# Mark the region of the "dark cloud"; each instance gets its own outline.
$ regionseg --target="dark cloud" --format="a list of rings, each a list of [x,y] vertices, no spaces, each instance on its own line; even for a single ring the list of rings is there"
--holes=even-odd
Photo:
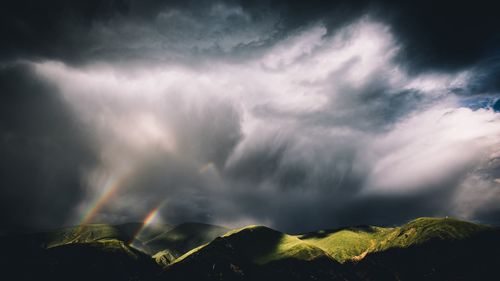
[[[78,59],[84,48],[89,48],[88,32],[94,20],[104,20],[117,13],[124,11],[123,5],[116,1],[77,1],[70,3],[63,1],[48,1],[43,3],[39,1],[8,1],[2,5],[0,33],[5,45],[0,58],[4,60],[27,58],[41,59],[46,58],[54,58],[66,60]]]
[[[0,13],[1,19],[0,35],[6,43],[0,56],[0,60],[7,61],[18,59],[33,59],[37,60],[50,59],[60,60],[74,64],[83,64],[98,60],[122,61],[127,60],[146,60],[150,63],[158,59],[169,61],[176,61],[186,52],[191,56],[195,56],[200,52],[224,53],[228,49],[247,44],[259,44],[253,29],[258,29],[258,25],[271,19],[268,9],[263,5],[251,10],[242,10],[237,1],[200,2],[196,1],[138,1],[134,0],[74,1],[70,3],[57,0],[44,2],[28,0],[7,1]]]
[[[418,1],[411,4],[402,3],[396,4],[394,14],[390,22],[393,29],[404,45],[404,51],[401,56],[414,70],[434,68],[444,70],[462,68],[481,61],[489,56],[494,56],[498,49],[500,42],[500,36],[497,27],[500,23],[500,19],[495,14],[494,2],[488,1],[479,1],[475,2],[467,1]],[[402,12],[398,14],[400,8]]]
[[[331,33],[362,16],[368,14],[389,24],[405,48],[399,56],[412,71],[433,69],[446,70],[464,68],[485,58],[497,54],[500,38],[497,31],[500,21],[495,12],[494,2],[488,1],[462,2],[450,1],[422,1],[407,3],[388,1],[308,1],[307,5],[300,1],[227,1],[208,2],[188,1],[133,1],[117,0],[95,1],[38,1],[22,0],[6,2],[1,13],[1,36],[4,42],[1,58],[6,61],[15,58],[48,58],[76,62],[83,62],[96,59],[107,59],[120,60],[140,57],[144,60],[144,53],[153,49],[179,50],[183,48],[191,49],[190,56],[209,47],[212,53],[247,45],[253,48],[266,44],[266,40],[274,40],[312,23],[324,22]],[[265,33],[276,33],[268,38],[252,38],[252,29],[258,29],[268,21]],[[230,42],[228,35],[241,34],[244,38],[230,40],[242,40]],[[137,40],[148,41],[158,46],[142,46]],[[225,11],[219,14],[213,8],[223,4]],[[177,59],[171,55],[162,57],[168,60]],[[182,41],[182,45],[176,45],[173,41]],[[243,18],[241,12],[247,13]]]
[[[278,7],[282,7],[285,15],[284,19],[290,27],[300,27],[306,22],[322,20],[333,31],[351,21],[365,14],[371,14],[378,19],[389,24],[405,48],[400,54],[400,58],[407,64],[410,70],[417,72],[432,69],[446,70],[463,68],[480,61],[487,57],[496,55],[500,44],[500,36],[498,32],[500,21],[495,12],[495,3],[491,1],[360,1],[321,1],[308,1],[307,6],[301,1],[274,1]]]
[[[6,66],[0,70],[0,133],[1,139],[0,152],[1,156],[0,161],[0,201],[2,228],[38,228],[59,226],[65,224],[75,206],[81,199],[84,187],[81,180],[82,173],[94,163],[96,159],[85,130],[68,110],[66,105],[59,98],[55,87],[35,77],[30,68],[22,65]]]

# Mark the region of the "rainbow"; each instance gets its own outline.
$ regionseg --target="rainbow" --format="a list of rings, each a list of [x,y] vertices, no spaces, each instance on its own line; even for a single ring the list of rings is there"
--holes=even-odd
[[[143,222],[143,227],[147,226],[155,219],[158,214],[160,207],[159,205],[158,207],[157,207],[148,213]]]
[[[150,224],[156,220],[157,220],[159,213],[160,209],[164,206],[164,202],[163,202],[149,212],[147,214],[144,218],[141,227],[138,229],[130,243],[131,244],[135,244],[133,243],[137,240],[141,240],[139,238],[143,232]]]
[[[80,225],[85,225],[90,224],[99,212],[103,207],[116,193],[121,185],[128,177],[129,173],[125,173],[120,176],[113,175],[109,177],[104,186],[100,195],[94,201],[89,207],[80,221]]]

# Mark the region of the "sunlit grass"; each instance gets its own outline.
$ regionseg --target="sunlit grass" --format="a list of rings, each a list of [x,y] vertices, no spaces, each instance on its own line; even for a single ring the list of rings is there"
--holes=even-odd
[[[324,257],[328,255],[323,250],[296,237],[279,232],[263,226],[252,225],[243,228],[232,230],[225,234],[218,240],[216,244],[210,243],[215,248],[208,248],[209,244],[203,245],[191,250],[174,261],[174,263],[182,262],[183,260],[204,250],[217,251],[219,246],[229,247],[243,257],[255,263],[260,265],[275,261],[289,258],[307,261],[320,257]]]
[[[288,235],[284,235],[275,247],[272,252],[264,256],[260,257],[255,260],[257,264],[264,264],[272,261],[290,258],[301,260],[309,261],[327,255],[323,250],[319,248],[301,240],[296,237]]]
[[[403,248],[423,243],[433,239],[464,239],[479,231],[489,229],[488,226],[480,225],[449,218],[418,218],[399,227],[360,226],[333,230],[322,230],[301,235],[288,235],[263,226],[253,225],[229,231],[222,235],[224,228],[200,224],[186,224],[157,236],[152,241],[158,242],[165,247],[151,256],[164,267],[173,262],[178,263],[190,256],[206,249],[214,237],[220,236],[219,242],[226,246],[233,247],[238,254],[257,264],[266,264],[270,262],[288,259],[294,259],[308,261],[323,257],[331,258],[342,263],[349,261],[358,261],[364,258],[368,254],[393,248]],[[103,224],[93,224],[62,229],[47,234],[46,247],[50,248],[68,244],[83,243],[90,244],[111,251],[124,251],[133,256],[134,254],[126,244],[125,234],[117,227]],[[214,247],[211,251],[216,251],[221,248]],[[188,245],[193,245],[192,249],[188,249]]]
[[[77,243],[88,243],[103,239],[124,239],[123,234],[115,227],[110,225],[102,224],[92,224],[88,225],[84,225],[72,227],[65,228],[52,232],[47,235],[47,243],[46,247],[50,248],[63,245]]]
[[[472,234],[479,231],[488,229],[487,226],[470,223],[450,218],[419,218],[399,227],[387,228],[370,226],[366,227],[358,227],[329,231],[324,230],[299,236],[299,238],[321,248],[331,255],[333,258],[342,263],[351,260],[355,261],[364,258],[367,254],[392,248],[403,248],[423,243],[432,239],[463,239],[468,237]]]
[[[378,247],[386,243],[385,239],[394,229],[390,228],[372,227],[368,227],[368,229],[354,228],[343,229],[332,233],[326,233],[323,231],[318,232],[318,236],[312,236],[306,239],[307,235],[298,236],[303,240],[322,249],[332,256],[337,261],[342,262],[357,257],[362,258],[365,253],[373,251]]]

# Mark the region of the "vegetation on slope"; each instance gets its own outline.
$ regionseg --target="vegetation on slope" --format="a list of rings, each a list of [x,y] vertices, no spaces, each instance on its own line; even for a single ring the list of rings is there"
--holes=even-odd
[[[231,231],[221,236],[217,243],[222,243],[238,252],[243,257],[257,264],[263,264],[281,259],[292,258],[300,260],[312,260],[319,257],[328,256],[323,250],[299,239],[293,236],[287,235],[264,226],[248,226],[243,228]],[[208,245],[203,245],[190,251],[175,261],[180,261],[193,254],[206,248]]]
[[[105,239],[114,239],[129,243],[134,241],[134,245],[142,245],[144,241],[149,240],[171,229],[171,227],[165,224],[148,226],[148,227],[144,229],[142,223],[128,223],[126,224],[115,225],[101,224],[90,224],[64,228],[43,234],[42,234],[45,245],[48,248],[69,244],[76,244],[96,242]],[[140,233],[140,237],[136,236]]]
[[[119,228],[115,226],[104,224],[90,224],[88,225],[82,225],[73,227],[69,227],[54,231],[46,234],[46,247],[50,248],[68,244],[83,243],[88,243],[97,241],[101,239],[115,239],[125,241],[129,240],[131,237],[121,232]]]
[[[300,235],[288,235],[263,226],[250,226],[224,233],[228,229],[204,224],[183,224],[171,230],[162,232],[146,243],[158,246],[161,250],[150,256],[129,246],[130,237],[135,237],[140,223],[114,226],[96,224],[62,229],[48,233],[3,237],[4,244],[0,264],[9,273],[21,280],[65,280],[69,278],[77,280],[100,279],[123,280],[243,280],[455,280],[477,280],[476,277],[493,276],[498,260],[496,254],[500,249],[499,229],[448,218],[420,218],[398,227],[359,226],[333,230],[323,230]],[[84,272],[75,277],[72,272]]]
[[[353,227],[335,230],[323,230],[298,236],[301,239],[321,248],[328,253],[339,262],[354,261],[361,260],[368,254],[394,248],[405,248],[413,245],[417,245],[431,240],[438,239],[445,240],[450,239],[454,240],[467,238],[473,234],[490,228],[484,226],[449,218],[419,218],[399,227],[386,228],[373,226]]]
[[[323,230],[298,236],[301,240],[305,241],[322,249],[331,255],[336,261],[343,262],[353,259],[360,259],[366,255],[367,253],[376,250],[381,245],[385,244],[388,235],[395,230],[391,228],[386,228],[368,226],[364,227],[353,227],[337,230]]]
[[[271,229],[263,226],[251,226],[232,231],[218,238],[207,244],[194,249],[177,259],[167,269],[167,276],[176,280],[289,280],[345,280],[344,271],[340,269],[340,265],[321,249],[297,238]]]
[[[484,231],[472,233],[468,236],[460,236],[459,240],[454,238],[449,239],[447,235],[442,239],[431,239],[402,248],[396,247],[381,251],[372,253],[362,260],[354,263],[345,263],[344,267],[349,267],[365,280],[376,280],[393,281],[402,280],[406,281],[439,280],[498,280],[498,265],[500,265],[500,259],[498,255],[500,251],[500,229],[491,228]]]

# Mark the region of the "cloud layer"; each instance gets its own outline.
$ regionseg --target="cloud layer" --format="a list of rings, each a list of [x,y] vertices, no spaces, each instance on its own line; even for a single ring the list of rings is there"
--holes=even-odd
[[[200,7],[172,3],[155,11],[153,20],[143,18],[152,12],[144,6],[136,7],[126,15],[115,9],[105,22],[99,13],[82,32],[86,45],[74,57],[42,55],[43,59],[34,59],[21,53],[5,65],[1,74],[9,99],[8,106],[20,105],[30,121],[9,120],[16,114],[6,113],[2,123],[3,151],[24,151],[1,162],[15,178],[5,175],[5,192],[10,199],[26,197],[15,190],[20,188],[34,194],[31,198],[46,213],[17,215],[20,227],[37,222],[37,227],[79,223],[106,193],[111,179],[117,187],[97,212],[94,221],[117,222],[142,220],[152,209],[161,206],[160,217],[167,222],[202,221],[234,226],[252,223],[264,224],[291,232],[350,224],[393,224],[418,216],[446,215],[498,223],[500,189],[500,114],[495,109],[494,62],[470,64],[446,61],[447,67],[437,67],[416,57],[414,64],[408,56],[408,43],[420,37],[404,37],[402,27],[393,25],[398,17],[380,17],[385,14],[369,6],[337,22],[311,11],[300,24],[289,17],[291,7],[262,9],[230,2],[220,2]],[[66,209],[65,217],[55,216],[46,208],[47,196],[53,197],[53,210]],[[41,175],[28,184],[18,179],[20,172]],[[44,148],[31,151],[25,146],[17,150],[21,138]],[[11,78],[17,70],[17,77],[38,83],[25,85]],[[40,122],[40,133],[33,135],[32,123]],[[31,169],[16,167],[26,163],[34,163]],[[43,158],[58,162],[37,164]],[[17,210],[14,204],[6,204],[6,210]]]

